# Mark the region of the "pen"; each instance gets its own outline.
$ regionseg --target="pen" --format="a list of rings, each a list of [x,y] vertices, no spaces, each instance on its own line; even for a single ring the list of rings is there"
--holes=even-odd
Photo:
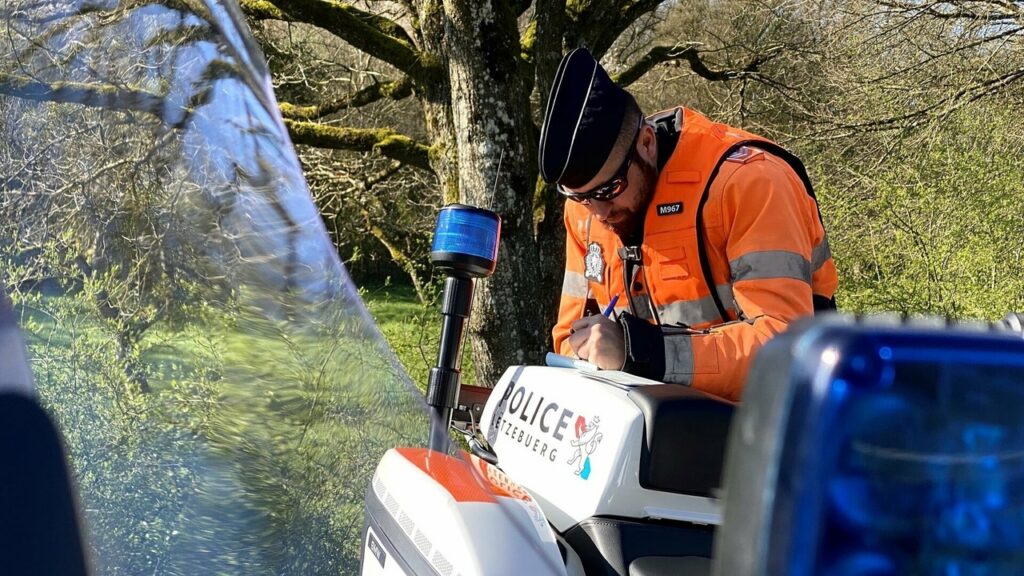
[[[619,294],[615,294],[611,299],[608,305],[603,312],[603,316],[610,317],[619,298]]]

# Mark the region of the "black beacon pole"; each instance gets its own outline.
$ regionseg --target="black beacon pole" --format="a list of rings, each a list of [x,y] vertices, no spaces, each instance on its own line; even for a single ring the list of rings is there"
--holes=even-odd
[[[465,324],[469,317],[473,298],[474,279],[490,276],[495,269],[501,218],[491,211],[458,204],[443,207],[439,215],[431,255],[433,265],[447,274],[442,301],[443,320],[437,365],[430,370],[426,400],[431,412],[429,448],[436,451],[446,452],[450,444],[448,429],[459,391],[461,356]]]

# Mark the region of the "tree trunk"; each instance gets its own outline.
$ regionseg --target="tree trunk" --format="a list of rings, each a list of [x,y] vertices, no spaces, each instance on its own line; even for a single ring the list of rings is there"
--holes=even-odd
[[[422,26],[424,44],[439,44],[447,67],[451,98],[450,112],[454,162],[439,153],[433,160],[445,191],[458,190],[458,197],[446,193],[445,201],[455,200],[493,210],[503,218],[498,267],[493,277],[477,283],[475,302],[468,329],[480,385],[494,384],[509,365],[541,362],[547,338],[544,308],[550,308],[551,294],[545,292],[533,221],[533,200],[536,171],[529,97],[530,83],[524,79],[518,65],[519,43],[516,19],[504,4],[473,0],[446,0],[442,6],[448,20],[443,27]],[[428,122],[428,130],[441,128],[439,121]],[[443,141],[445,136],[432,131],[434,142]]]
[[[550,186],[545,185],[538,188],[534,196],[535,202],[536,233],[541,277],[541,288],[548,298],[539,302],[542,316],[542,323],[546,331],[544,341],[545,348],[551,348],[550,330],[557,320],[557,312],[564,274],[565,242],[565,231],[563,220],[565,200]],[[566,0],[537,0],[535,7],[536,13],[543,16],[537,19],[536,37],[534,43],[534,78],[539,106],[535,106],[532,126],[540,127],[543,121],[544,107],[547,101],[550,87],[563,53],[568,46],[563,44],[563,35],[573,27],[567,24],[565,14]],[[540,134],[535,134],[530,141],[533,146],[532,158],[537,158],[536,147]]]

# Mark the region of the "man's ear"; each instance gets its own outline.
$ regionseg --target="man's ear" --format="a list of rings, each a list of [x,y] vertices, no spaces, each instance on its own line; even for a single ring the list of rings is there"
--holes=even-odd
[[[648,160],[656,159],[656,133],[653,126],[645,122],[642,127],[642,131],[639,137],[638,142],[644,156]]]

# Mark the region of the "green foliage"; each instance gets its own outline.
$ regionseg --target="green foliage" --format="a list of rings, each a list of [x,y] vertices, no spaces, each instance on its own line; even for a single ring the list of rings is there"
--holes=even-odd
[[[820,184],[823,208],[841,278],[840,305],[845,310],[941,314],[953,317],[997,319],[1009,311],[1024,308],[1024,277],[1020,276],[1024,233],[1024,176],[1018,166],[1024,143],[1014,111],[981,105],[949,117],[941,126],[894,150],[886,160],[871,167],[870,173],[848,172],[855,183],[841,180],[834,166],[824,167],[828,178]]]
[[[180,533],[182,505],[196,488],[197,472],[174,446],[189,443],[194,432],[204,428],[212,395],[210,373],[179,374],[180,363],[153,362],[150,375],[166,383],[157,394],[145,394],[129,379],[116,335],[96,312],[88,290],[73,296],[43,298],[36,294],[27,295],[22,303],[22,321],[42,402],[55,418],[65,438],[95,550],[118,550],[117,565],[106,565],[107,555],[99,554],[105,573],[116,574],[152,571],[165,559]],[[197,365],[215,369],[216,358],[197,358]],[[176,428],[187,410],[188,427]],[[203,334],[191,335],[198,343]]]
[[[421,305],[412,287],[404,284],[386,284],[362,287],[360,291],[379,328],[413,382],[425,392],[430,368],[436,366],[442,319],[440,312],[439,292],[435,289],[433,300],[427,305]],[[463,346],[461,383],[492,387],[493,383],[477,382],[477,377],[468,346]]]
[[[939,17],[925,5],[867,0],[836,5],[776,2],[682,2],[670,4],[651,44],[699,47],[711,65],[734,68],[759,60],[757,72],[724,82],[706,82],[681,65],[669,63],[654,69],[632,86],[647,111],[683,104],[694,107],[715,119],[753,130],[799,152],[815,183],[833,254],[840,272],[839,306],[849,312],[885,311],[994,319],[1024,307],[1024,286],[1019,271],[1024,250],[1024,180],[1018,167],[1024,144],[1018,119],[1022,110],[1015,42],[1019,37],[1019,15],[980,7],[975,18]]]
[[[95,554],[106,574],[285,573],[352,573],[357,568],[365,489],[376,463],[388,447],[422,441],[425,424],[418,395],[405,385],[392,356],[357,315],[321,310],[323,323],[269,320],[234,309],[218,318],[211,310],[202,321],[186,325],[155,324],[140,344],[140,363],[152,388],[143,394],[126,374],[116,332],[96,312],[87,289],[74,294],[44,297],[30,292],[18,302],[41,397],[65,435]]]

